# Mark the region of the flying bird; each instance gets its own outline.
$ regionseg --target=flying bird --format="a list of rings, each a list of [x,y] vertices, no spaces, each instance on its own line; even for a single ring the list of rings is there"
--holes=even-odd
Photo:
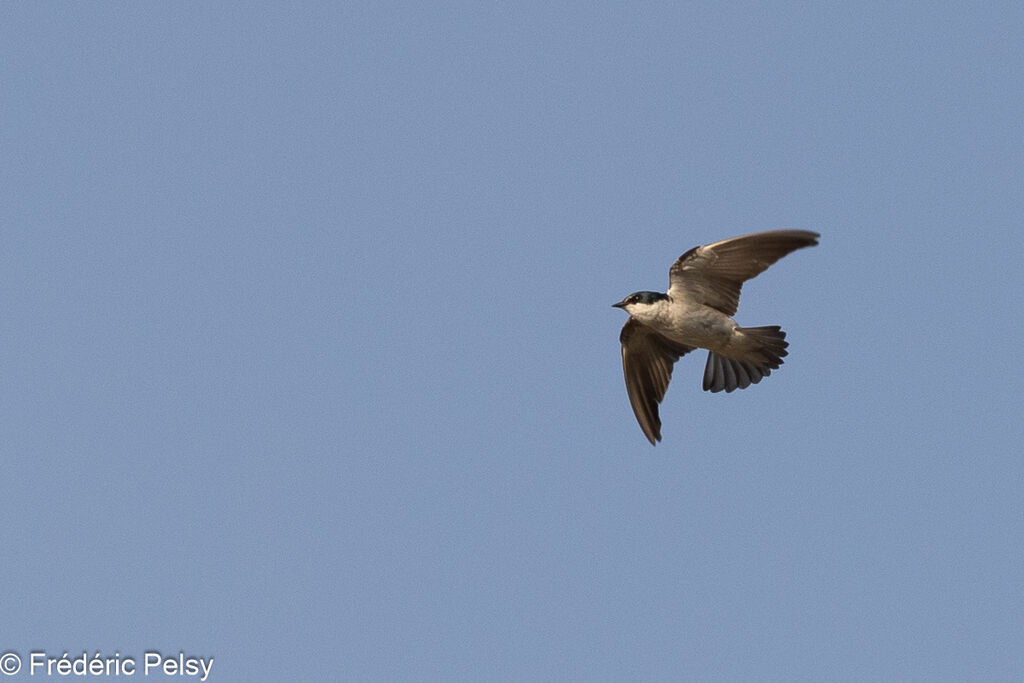
[[[788,344],[779,326],[742,327],[731,318],[736,313],[742,285],[794,250],[818,244],[819,233],[799,230],[780,230],[755,233],[693,248],[685,253],[671,266],[668,293],[639,291],[612,305],[623,309],[630,315],[620,334],[623,368],[628,396],[639,425],[653,446],[661,439],[661,423],[658,408],[668,388],[674,364],[680,357],[697,348],[709,349],[703,380],[703,390],[714,392],[742,389],[759,382],[782,364]]]

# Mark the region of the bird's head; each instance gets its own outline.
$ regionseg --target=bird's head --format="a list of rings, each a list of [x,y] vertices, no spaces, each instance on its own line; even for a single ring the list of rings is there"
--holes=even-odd
[[[662,293],[646,291],[642,291],[631,294],[621,301],[611,306],[621,308],[631,315],[640,317],[644,317],[644,313],[652,312],[659,302],[668,299],[667,295]]]

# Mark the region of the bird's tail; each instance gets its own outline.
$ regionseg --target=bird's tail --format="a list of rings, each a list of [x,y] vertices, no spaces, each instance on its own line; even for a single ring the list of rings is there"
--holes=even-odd
[[[785,340],[785,332],[778,326],[739,328],[745,341],[736,354],[726,357],[715,352],[709,352],[703,380],[703,390],[715,392],[723,391],[730,392],[736,389],[742,389],[759,382],[782,364],[788,344]]]

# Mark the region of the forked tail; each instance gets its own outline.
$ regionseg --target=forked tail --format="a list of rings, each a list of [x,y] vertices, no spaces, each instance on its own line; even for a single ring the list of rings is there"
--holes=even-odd
[[[735,357],[726,357],[714,352],[709,352],[703,380],[703,389],[711,392],[730,391],[737,389],[744,389],[769,375],[772,369],[777,369],[783,362],[788,344],[785,340],[785,332],[778,326],[767,326],[763,327],[738,328],[746,341]]]

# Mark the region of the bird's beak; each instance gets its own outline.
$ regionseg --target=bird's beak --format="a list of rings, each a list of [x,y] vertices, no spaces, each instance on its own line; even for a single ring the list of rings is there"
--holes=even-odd
[[[612,303],[612,307],[616,307],[624,309],[626,304],[625,301],[620,301],[620,302],[613,304]]]

